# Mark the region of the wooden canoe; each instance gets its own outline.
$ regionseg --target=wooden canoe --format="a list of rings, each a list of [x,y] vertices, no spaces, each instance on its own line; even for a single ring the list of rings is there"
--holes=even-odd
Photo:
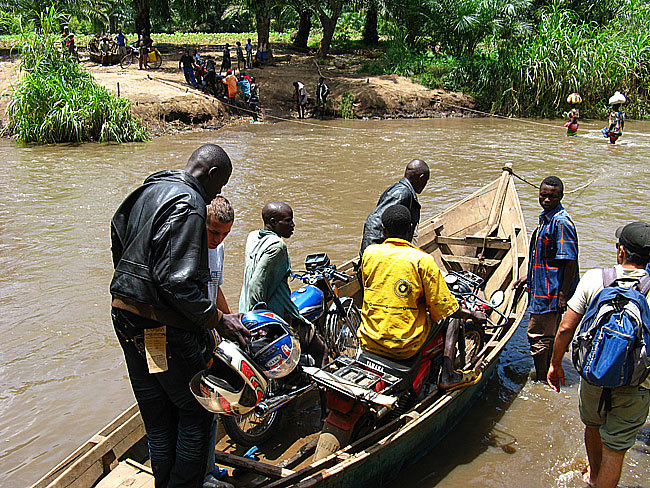
[[[119,53],[111,52],[104,54],[100,52],[94,51],[89,51],[89,57],[90,61],[103,65],[114,65],[120,63],[120,57]]]
[[[396,475],[404,463],[413,462],[444,437],[462,417],[471,403],[475,401],[495,369],[500,355],[522,319],[527,305],[525,293],[511,290],[511,284],[526,273],[528,249],[527,235],[519,200],[511,173],[507,166],[500,177],[439,214],[422,222],[419,228],[418,245],[431,254],[444,271],[468,269],[486,278],[485,294],[489,297],[495,290],[503,290],[507,298],[499,310],[509,318],[507,326],[488,330],[485,345],[479,353],[477,362],[483,370],[482,380],[475,385],[448,393],[434,392],[405,414],[330,456],[315,463],[311,462],[316,433],[280,448],[281,454],[273,460],[252,461],[234,454],[232,449],[217,452],[217,462],[223,466],[245,468],[250,475],[244,480],[228,479],[237,486],[278,488],[291,486],[304,487],[346,487],[379,486]],[[143,424],[135,404],[36,483],[32,488],[99,487],[107,488],[128,487],[153,487],[151,469],[144,464],[146,453]],[[354,280],[339,289],[341,294],[360,299],[359,282]],[[352,274],[353,259],[339,268]]]

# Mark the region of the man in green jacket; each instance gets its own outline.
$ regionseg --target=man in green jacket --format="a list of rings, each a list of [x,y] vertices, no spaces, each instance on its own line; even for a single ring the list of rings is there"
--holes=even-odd
[[[256,308],[264,308],[276,313],[290,324],[299,337],[302,350],[312,355],[317,365],[324,365],[327,359],[327,349],[322,339],[315,332],[314,325],[301,315],[297,307],[291,300],[287,279],[292,270],[286,245],[283,238],[289,238],[293,233],[295,227],[292,208],[284,202],[270,202],[263,207],[262,214],[264,228],[250,233],[246,244],[244,278],[240,296],[239,311],[245,313]]]

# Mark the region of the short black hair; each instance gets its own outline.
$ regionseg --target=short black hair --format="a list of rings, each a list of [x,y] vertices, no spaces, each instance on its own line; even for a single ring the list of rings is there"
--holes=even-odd
[[[552,187],[559,187],[561,193],[563,196],[564,186],[562,180],[556,176],[548,176],[541,182],[540,187],[544,185]]]
[[[623,246],[625,257],[626,262],[634,264],[638,266],[646,267],[650,261],[650,258],[642,256],[629,250]]]
[[[411,215],[409,209],[403,205],[397,204],[387,208],[383,213],[381,220],[387,237],[395,237],[410,240],[411,228]]]

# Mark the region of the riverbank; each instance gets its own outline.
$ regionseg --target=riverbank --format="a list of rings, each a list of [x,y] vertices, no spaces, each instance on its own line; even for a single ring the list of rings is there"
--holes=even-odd
[[[330,117],[340,117],[340,101],[344,93],[351,92],[354,96],[354,115],[358,118],[410,118],[463,116],[463,108],[474,108],[474,100],[465,94],[437,89],[431,90],[405,77],[394,75],[369,76],[357,74],[359,66],[380,54],[374,50],[360,50],[332,56],[317,66],[315,57],[286,48],[276,48],[273,65],[247,70],[255,77],[260,88],[261,107],[266,120],[295,119],[297,115],[293,98],[293,81],[304,82],[309,94],[308,114],[315,110],[315,89],[321,72],[330,88]],[[81,61],[101,85],[131,101],[133,114],[141,118],[153,135],[171,134],[191,130],[211,130],[232,122],[251,119],[245,112],[233,111],[221,101],[187,85],[178,64],[182,51],[176,46],[160,45],[164,61],[160,69],[143,71],[132,65],[125,69],[116,66],[102,66],[88,61],[86,53],[81,52]],[[0,110],[3,126],[6,122],[5,110],[8,104],[11,85],[18,79],[17,57],[5,57],[0,63]],[[221,53],[215,46],[198,46],[199,51],[203,56],[210,55],[220,61]]]

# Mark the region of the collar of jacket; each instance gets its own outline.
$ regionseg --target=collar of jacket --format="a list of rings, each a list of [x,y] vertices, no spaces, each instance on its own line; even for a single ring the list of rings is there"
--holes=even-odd
[[[411,183],[406,177],[402,177],[400,181],[398,182],[400,183],[407,187],[415,200],[416,201],[418,201],[417,193],[415,192],[414,188]]]
[[[391,244],[397,246],[406,246],[418,249],[417,246],[413,245],[412,243],[400,238],[388,238],[384,240],[383,244]]]
[[[196,178],[189,173],[183,170],[173,169],[175,170],[166,170],[155,173],[151,175],[144,181],[144,185],[155,184],[162,181],[177,182],[181,182],[189,186],[199,193],[203,199],[203,200],[207,202],[207,196],[203,187],[197,178]]]

